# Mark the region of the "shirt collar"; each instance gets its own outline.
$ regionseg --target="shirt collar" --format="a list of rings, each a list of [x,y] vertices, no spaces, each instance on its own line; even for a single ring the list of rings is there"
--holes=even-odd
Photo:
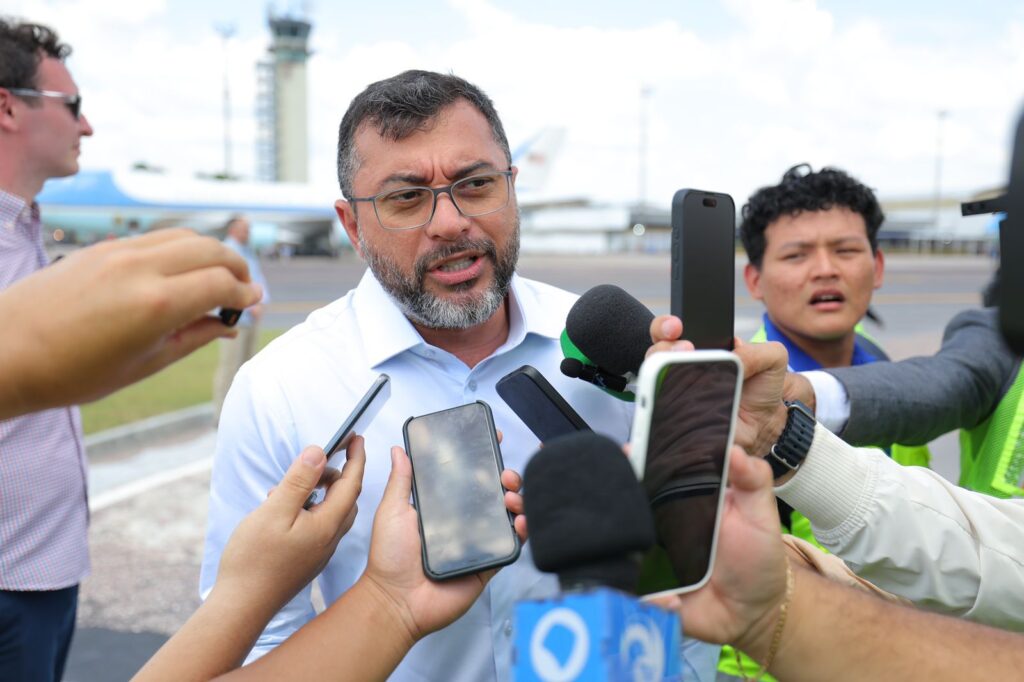
[[[763,316],[766,340],[781,342],[786,348],[789,355],[789,366],[792,371],[801,372],[822,369],[822,365],[797,346],[794,342],[773,324],[766,312]],[[860,340],[859,336],[855,335],[854,349],[851,366],[873,363],[879,359],[866,350]]]
[[[353,306],[360,334],[364,341],[369,366],[375,367],[398,354],[427,344],[368,268],[356,288],[353,300]],[[510,321],[508,340],[495,352],[500,353],[519,345],[531,334],[558,339],[564,326],[564,320],[547,312],[539,298],[537,288],[530,286],[530,282],[514,274],[511,281],[508,300]]]
[[[30,203],[23,198],[0,189],[0,225],[3,229],[12,230],[20,223],[33,223],[38,222],[40,214],[38,204],[34,201]]]

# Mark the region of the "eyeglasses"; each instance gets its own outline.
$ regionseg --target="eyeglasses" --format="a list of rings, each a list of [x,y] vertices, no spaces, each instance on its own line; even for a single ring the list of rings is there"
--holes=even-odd
[[[511,169],[466,177],[447,186],[437,188],[413,186],[386,191],[374,196],[351,198],[351,202],[372,202],[379,224],[386,230],[407,230],[419,228],[430,223],[435,212],[438,195],[445,193],[449,195],[454,205],[464,217],[477,217],[496,212],[506,207],[509,201]]]
[[[70,94],[53,91],[39,90],[20,88],[6,88],[10,93],[22,97],[42,97],[58,99],[62,100],[77,121],[80,116],[82,97],[78,94]]]

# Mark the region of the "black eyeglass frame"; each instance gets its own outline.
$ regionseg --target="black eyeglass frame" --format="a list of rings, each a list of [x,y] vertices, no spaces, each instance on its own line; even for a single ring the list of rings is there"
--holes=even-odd
[[[430,224],[436,211],[437,199],[440,194],[447,193],[460,214],[466,217],[478,217],[498,212],[507,207],[512,194],[511,182],[512,168],[506,169],[508,170],[479,173],[463,178],[445,186],[435,188],[424,186],[408,186],[384,191],[370,197],[354,197],[349,199],[350,202],[371,202],[373,206],[378,222],[383,229],[391,231],[403,231],[417,229]],[[378,212],[376,200],[381,197],[408,190],[424,190],[432,193],[432,207],[429,215],[425,221],[417,225],[408,227],[386,227]],[[499,207],[479,213],[468,213],[464,211],[452,190],[457,186],[482,177],[489,177],[497,175],[505,176],[507,192],[505,202]]]
[[[61,99],[76,120],[80,120],[82,99],[81,94],[71,94],[54,91],[30,89],[28,88],[5,88],[12,94],[21,97],[40,97],[57,99]]]

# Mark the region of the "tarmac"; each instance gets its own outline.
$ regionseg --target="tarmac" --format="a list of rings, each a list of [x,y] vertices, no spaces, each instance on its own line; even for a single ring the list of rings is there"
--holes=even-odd
[[[206,521],[209,478],[216,438],[211,405],[206,404],[87,437],[89,464],[91,574],[81,585],[77,628],[65,674],[66,681],[85,682],[129,679],[199,606],[198,583]],[[888,324],[874,333],[895,359],[937,350],[943,325],[956,311],[978,304],[978,292],[991,274],[991,262],[980,258],[925,259],[897,257],[888,259],[885,288],[875,294],[875,305]],[[610,282],[621,285],[658,313],[667,311],[667,268],[660,258],[630,255],[583,258],[523,255],[520,273],[580,293],[597,283]],[[265,322],[267,327],[289,327],[357,283],[364,266],[353,258],[334,261],[309,259],[264,264],[274,297]],[[749,336],[760,323],[760,305],[746,297],[741,278],[743,261],[737,259],[737,336]],[[957,439],[953,433],[933,443],[934,468],[949,478],[957,476]]]

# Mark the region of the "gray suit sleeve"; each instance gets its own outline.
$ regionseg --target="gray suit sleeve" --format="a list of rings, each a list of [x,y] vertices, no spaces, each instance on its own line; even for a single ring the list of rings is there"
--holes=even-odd
[[[951,430],[976,426],[991,414],[1014,378],[1019,362],[1001,338],[994,308],[961,312],[946,326],[940,351],[932,357],[916,357],[898,362],[879,362],[855,367],[826,370],[843,384],[850,401],[849,421],[840,436],[853,445],[900,443],[910,445],[923,444]]]

